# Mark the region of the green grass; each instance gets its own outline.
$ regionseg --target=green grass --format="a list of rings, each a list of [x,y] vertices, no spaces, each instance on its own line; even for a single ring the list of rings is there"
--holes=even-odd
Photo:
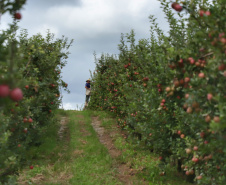
[[[143,149],[133,142],[128,139],[127,143],[120,133],[120,132],[114,136],[113,140],[117,148],[122,151],[122,155],[118,158],[112,159],[104,145],[100,143],[98,137],[91,124],[91,120],[92,116],[98,116],[102,121],[102,126],[110,132],[118,130],[114,119],[104,112],[90,111],[68,111],[58,110],[57,112],[59,120],[63,117],[67,117],[68,121],[67,126],[69,128],[64,131],[61,140],[57,133],[60,127],[59,121],[54,124],[49,127],[46,132],[46,136],[42,138],[43,144],[38,147],[34,147],[27,152],[27,157],[32,156],[29,163],[25,165],[24,169],[20,171],[18,181],[21,185],[25,184],[56,185],[101,185],[105,184],[110,185],[118,185],[123,184],[117,177],[118,172],[117,165],[122,163],[127,164],[136,172],[136,175],[132,177],[135,182],[144,182],[141,180],[145,179],[147,185],[188,185],[172,166],[160,164],[156,156],[143,148]],[[165,177],[158,175],[164,170],[166,173]],[[33,170],[28,169],[30,165],[35,165]]]
[[[99,141],[96,133],[91,125],[91,113],[88,111],[81,112],[84,117],[84,122],[79,124],[78,123],[79,120],[76,118],[76,114],[70,114],[71,119],[70,123],[71,139],[70,147],[72,154],[74,149],[75,153],[78,151],[82,151],[82,153],[74,158],[72,167],[72,171],[74,175],[70,180],[70,184],[84,184],[90,185],[107,184],[111,185],[120,184],[120,183],[115,177],[115,172],[113,168],[112,169],[113,162],[107,150]],[[83,124],[86,131],[80,131],[81,127],[80,124]]]
[[[169,164],[164,164],[158,160],[158,156],[152,153],[144,147],[141,147],[141,145],[137,144],[139,142],[134,142],[134,139],[129,138],[128,137],[126,141],[121,134],[116,134],[114,138],[114,143],[117,148],[123,152],[119,159],[119,162],[129,164],[134,170],[138,171],[137,176],[140,180],[144,179],[151,185],[188,185],[191,183],[186,182],[183,176],[177,172],[176,168]],[[116,121],[110,115],[102,111],[94,112],[93,115],[98,116],[102,121],[102,126],[109,130],[110,133],[116,129]],[[165,171],[165,175],[161,176],[160,174]]]
[[[89,185],[108,184],[110,185],[121,184],[115,176],[117,172],[112,167],[114,162],[110,156],[107,150],[99,141],[96,133],[91,125],[91,112],[87,111],[79,112],[81,111],[58,111],[59,116],[66,116],[70,118],[68,123],[69,131],[65,133],[63,141],[57,139],[56,135],[58,127],[56,123],[56,126],[48,129],[46,138],[43,138],[43,143],[40,147],[31,149],[27,154],[34,156],[30,163],[35,167],[31,171],[28,166],[20,172],[19,181],[18,179],[19,184],[37,184],[54,185],[58,184],[81,185]]]

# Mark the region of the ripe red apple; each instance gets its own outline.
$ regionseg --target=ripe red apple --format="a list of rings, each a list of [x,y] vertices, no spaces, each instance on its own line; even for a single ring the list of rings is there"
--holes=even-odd
[[[204,10],[199,10],[199,14],[202,18],[205,12]]]
[[[223,74],[224,77],[226,77],[226,71],[224,71]]]
[[[182,79],[180,80],[179,81],[180,85],[183,85],[184,84],[184,80]]]
[[[32,118],[29,118],[28,121],[30,123],[34,122],[33,121]]]
[[[211,14],[211,12],[210,11],[206,11],[205,14],[206,16],[210,16]]]
[[[23,131],[24,133],[28,133],[26,132],[28,131],[26,127]]]
[[[49,110],[49,113],[53,112],[51,111],[53,110]]]
[[[210,93],[207,94],[207,99],[210,100],[212,99],[213,95]]]
[[[198,149],[198,146],[194,146],[193,149],[195,151],[199,150]]]
[[[211,118],[208,114],[205,118],[206,123],[207,122],[210,122],[211,120]]]
[[[220,71],[224,71],[226,69],[226,65],[224,64],[220,64],[222,65],[218,66],[218,70]]]
[[[28,120],[25,116],[23,120],[24,123],[28,122]]]
[[[14,18],[20,20],[22,18],[21,13],[17,12],[14,14]]]
[[[180,12],[183,10],[183,7],[178,4],[179,3],[173,2],[175,3],[172,3],[171,7],[177,11]]]
[[[182,139],[186,137],[184,136],[186,135],[182,134],[180,136]]]
[[[206,75],[202,72],[198,74],[199,79],[200,78],[204,78],[205,76]]]
[[[25,88],[28,89],[29,89],[29,85],[26,85]]]
[[[191,80],[190,79],[189,77],[185,77],[184,82],[187,83]]]
[[[195,62],[195,60],[191,57],[189,57],[188,60],[190,64],[194,64]]]
[[[201,132],[200,135],[201,138],[204,138],[205,134],[205,132]]]
[[[198,158],[194,157],[192,159],[193,162],[197,163],[199,160]]]
[[[164,158],[161,156],[160,155],[159,160],[162,160]]]
[[[32,169],[35,167],[31,165],[29,168]]]
[[[192,169],[189,170],[190,175],[194,174],[194,170]]]
[[[201,180],[202,178],[202,176],[200,175],[196,177],[197,180]]]
[[[191,107],[188,107],[186,111],[186,112],[190,114],[191,112],[192,114],[192,110],[193,111]]]
[[[213,120],[215,121],[213,122],[219,123],[220,121],[220,120],[219,116],[214,116]]]
[[[181,64],[183,63],[183,59],[181,59],[177,62]]]
[[[188,99],[189,98],[189,94],[185,94],[185,98]]]
[[[204,144],[208,144],[209,142],[205,140],[204,143]]]
[[[178,135],[181,135],[181,131],[179,129],[177,132]]]
[[[10,95],[10,98],[15,101],[19,101],[22,100],[23,96],[22,90],[20,88],[16,88],[12,90],[9,95]]]
[[[21,147],[21,144],[18,144],[18,147]]]
[[[9,86],[7,85],[2,84],[4,85],[0,85],[0,97],[7,97],[9,95],[10,91]]]
[[[174,83],[175,87],[178,87],[180,84],[178,80],[176,80],[172,83]]]

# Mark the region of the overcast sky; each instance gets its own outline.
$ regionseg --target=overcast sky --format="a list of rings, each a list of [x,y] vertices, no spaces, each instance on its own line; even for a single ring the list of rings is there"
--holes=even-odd
[[[115,54],[119,54],[118,45],[120,42],[121,33],[129,33],[133,28],[136,35],[136,40],[144,38],[146,39],[150,37],[150,25],[148,17],[153,14],[157,19],[160,27],[167,33],[168,25],[164,18],[165,16],[161,9],[158,0],[28,0],[21,11],[22,18],[19,24],[20,28],[27,29],[30,36],[39,33],[45,36],[48,29],[49,29],[51,33],[54,33],[56,38],[61,38],[62,34],[70,40],[74,39],[73,45],[70,49],[70,53],[67,65],[62,72],[63,79],[68,85],[71,94],[63,93],[63,109],[75,109],[80,108],[84,105],[85,99],[85,82],[90,76],[90,71],[95,71],[95,66],[93,53],[96,52],[98,58],[102,53]],[[0,29],[6,29],[8,24],[12,22],[12,19],[9,15],[5,14],[1,18]]]

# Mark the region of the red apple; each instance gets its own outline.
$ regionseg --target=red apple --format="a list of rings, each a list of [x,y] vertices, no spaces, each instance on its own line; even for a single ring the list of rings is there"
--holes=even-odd
[[[25,116],[23,120],[24,123],[28,122],[28,120]]]
[[[14,18],[20,20],[22,18],[21,13],[17,12],[14,14]]]
[[[224,64],[220,64],[222,65],[218,66],[218,70],[220,71],[224,71],[226,69],[226,65]]]
[[[204,10],[199,10],[199,14],[202,18],[205,12]]]
[[[19,101],[22,100],[23,96],[22,90],[20,88],[16,88],[12,90],[9,95],[10,95],[10,98],[15,101]]]
[[[210,122],[211,120],[211,118],[208,114],[205,118],[206,123],[207,122]]]
[[[198,158],[194,157],[192,159],[193,162],[197,163],[199,160]]]
[[[183,7],[178,4],[179,3],[173,2],[175,3],[172,3],[171,7],[177,11],[180,12],[183,10]]]
[[[207,94],[207,99],[210,100],[212,99],[213,95],[210,93]]]
[[[29,168],[32,169],[35,167],[31,165]]]
[[[221,121],[220,120],[219,116],[214,116],[213,120],[215,120],[213,121],[217,123]]]
[[[198,146],[194,146],[193,149],[195,151],[199,150],[198,149]]]
[[[9,86],[7,85],[0,85],[0,97],[7,97],[9,95],[10,91]]]
[[[202,72],[200,73],[199,73],[198,77],[200,78],[204,78],[205,76],[206,75]]]
[[[33,121],[32,118],[29,118],[28,121],[30,123],[34,122]]]
[[[200,135],[201,138],[204,138],[205,134],[205,132],[201,132]]]
[[[195,62],[195,60],[191,57],[189,57],[188,60],[190,63],[190,64],[194,64]]]
[[[192,114],[192,110],[193,111],[191,107],[188,107],[186,111],[186,112],[190,114],[191,112]]]
[[[191,80],[190,79],[189,77],[185,77],[184,82],[187,83]]]
[[[206,11],[205,14],[206,16],[210,16],[211,14],[211,12],[210,11]]]

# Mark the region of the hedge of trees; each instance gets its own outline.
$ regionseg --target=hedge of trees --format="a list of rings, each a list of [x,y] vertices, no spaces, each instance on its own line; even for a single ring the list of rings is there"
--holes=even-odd
[[[122,34],[119,47],[120,55],[103,54],[100,58],[95,57],[96,69],[92,75],[92,96],[88,108],[109,111],[116,117],[121,128],[126,130],[133,136],[137,138],[139,143],[149,148],[151,152],[159,153],[159,160],[168,163],[172,161],[178,161],[178,170],[186,174],[191,181],[195,181],[199,184],[226,184],[226,178],[226,87],[225,83],[226,75],[226,18],[225,13],[226,5],[224,0],[205,1],[201,0],[174,2],[167,0],[160,0],[162,9],[166,16],[169,26],[169,30],[166,34],[160,29],[154,16],[149,17],[151,25],[150,38],[135,41],[135,34],[133,30],[128,34]]]
[[[28,168],[33,169],[32,161],[26,159],[25,153],[32,147],[40,145],[42,136],[45,132],[47,127],[54,123],[56,119],[54,111],[59,108],[62,99],[61,92],[64,88],[68,93],[67,84],[62,79],[61,70],[66,64],[69,53],[68,50],[73,42],[64,37],[59,39],[55,39],[53,34],[48,31],[46,37],[39,34],[29,37],[27,30],[23,30],[19,33],[17,23],[22,17],[19,9],[25,4],[26,0],[17,0],[13,1],[3,0],[1,3],[1,14],[9,12],[14,19],[7,30],[1,30],[0,37],[0,125],[0,183],[9,184],[15,183],[16,179],[15,176],[20,168]]]

